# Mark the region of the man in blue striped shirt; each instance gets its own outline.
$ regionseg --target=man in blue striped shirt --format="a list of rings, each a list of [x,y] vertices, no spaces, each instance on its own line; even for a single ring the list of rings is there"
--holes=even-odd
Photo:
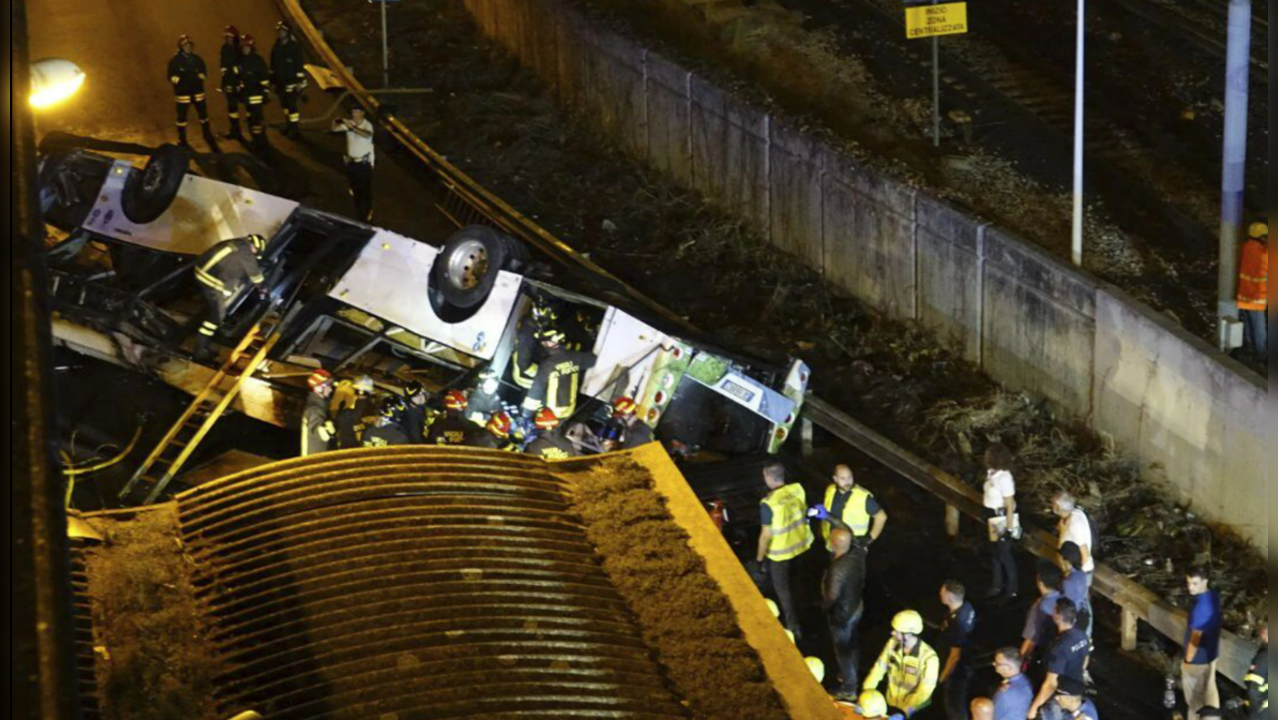
[[[993,667],[1002,681],[993,698],[995,720],[1025,720],[1034,698],[1034,691],[1030,681],[1022,672],[1022,655],[1016,647],[1006,647],[996,652]]]

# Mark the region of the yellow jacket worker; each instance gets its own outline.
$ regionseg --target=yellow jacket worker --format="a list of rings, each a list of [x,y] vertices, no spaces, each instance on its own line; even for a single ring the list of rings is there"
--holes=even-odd
[[[852,469],[847,464],[839,464],[835,468],[831,483],[826,489],[822,504],[809,511],[809,516],[822,520],[821,529],[827,550],[832,550],[830,546],[830,536],[832,529],[845,529],[853,535],[853,547],[863,550],[880,537],[888,519],[887,513],[869,490],[856,484]]]
[[[886,698],[889,706],[897,709],[909,717],[929,706],[938,682],[939,670],[939,659],[934,650],[920,639],[924,627],[922,617],[915,611],[907,610],[896,614],[892,624],[892,636],[867,678],[864,689],[876,690],[883,681],[887,679]]]
[[[806,513],[806,494],[801,484],[786,484],[785,466],[778,462],[772,462],[763,469],[763,479],[769,491],[761,502],[760,511],[761,530],[758,542],[757,557],[760,574],[769,577],[781,608],[785,627],[793,633],[797,641],[801,634],[793,602],[791,583],[794,561],[812,546],[814,538]]]

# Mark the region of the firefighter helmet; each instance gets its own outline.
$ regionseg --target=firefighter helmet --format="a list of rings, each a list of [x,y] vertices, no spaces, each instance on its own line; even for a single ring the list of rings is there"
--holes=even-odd
[[[557,328],[547,327],[540,330],[536,333],[536,339],[544,343],[552,343],[558,345],[562,345],[566,339],[565,333]]]
[[[530,316],[534,323],[540,326],[543,326],[558,319],[558,315],[553,306],[549,302],[542,298],[536,298],[533,303],[530,312]]]
[[[334,377],[329,371],[322,369],[318,369],[311,373],[307,380],[308,388],[314,390],[333,381]]]
[[[636,412],[637,407],[635,401],[629,397],[619,397],[613,400],[613,414],[617,417],[628,417]]]
[[[1254,222],[1249,226],[1248,233],[1249,238],[1260,239],[1268,237],[1268,226],[1266,222]]]
[[[403,396],[409,399],[428,394],[426,387],[420,381],[414,380],[408,380],[403,387]]]
[[[240,44],[242,48],[255,49],[256,45],[254,37],[250,34],[246,33],[240,36]]]
[[[247,239],[253,248],[255,253],[256,254],[260,255],[264,252],[266,245],[266,240],[264,236],[255,233],[247,236]]]
[[[354,380],[352,386],[357,393],[370,394],[374,392],[375,386],[373,379],[367,375],[361,375]]]
[[[534,423],[537,428],[543,430],[551,430],[557,427],[561,423],[553,410],[548,407],[542,407],[536,414]]]
[[[392,396],[387,399],[384,403],[381,410],[381,417],[388,420],[393,423],[398,423],[402,421],[407,409],[407,403],[402,397]]]
[[[900,633],[918,636],[922,634],[924,629],[924,623],[922,617],[918,612],[911,610],[906,610],[898,613],[894,618],[892,622],[892,629]]]
[[[464,411],[468,405],[468,399],[464,392],[457,390],[451,390],[444,394],[443,403],[445,408],[449,410]]]
[[[810,671],[813,675],[818,683],[823,683],[825,675],[825,664],[818,658],[809,656],[805,658],[805,663]]]
[[[856,703],[856,709],[857,713],[871,720],[876,720],[886,717],[888,710],[888,706],[885,698],[882,693],[876,690],[867,690],[861,694]]]
[[[491,416],[487,423],[486,427],[490,433],[499,438],[504,439],[510,436],[512,428],[512,422],[510,417],[505,411],[498,411]]]
[[[240,37],[240,33],[236,27],[232,25],[229,25],[224,28],[224,36],[231,38],[238,42]]]
[[[177,42],[177,47],[180,51],[185,45],[194,45],[194,43],[190,36],[186,34],[183,34],[178,37]]]
[[[780,609],[777,603],[773,600],[765,598],[765,603],[773,617],[779,619],[781,615]]]

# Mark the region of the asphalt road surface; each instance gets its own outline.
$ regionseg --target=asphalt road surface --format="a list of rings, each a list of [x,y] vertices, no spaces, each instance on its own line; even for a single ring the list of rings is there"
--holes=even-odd
[[[272,0],[198,0],[176,3],[159,0],[36,0],[28,4],[31,59],[58,57],[75,61],[87,74],[85,85],[74,98],[38,114],[38,132],[63,131],[84,136],[150,145],[176,141],[173,93],[166,76],[167,63],[176,51],[177,37],[190,34],[209,69],[207,92],[213,128],[220,137],[212,149],[202,138],[193,108],[189,120],[190,141],[197,152],[246,153],[242,144],[220,138],[228,129],[226,106],[220,91],[218,60],[224,26],[233,25],[256,38],[259,52],[268,58],[281,15]],[[267,109],[270,149],[256,156],[270,168],[270,181],[262,189],[292,198],[315,208],[349,215],[353,210],[342,165],[343,138],[327,133],[328,124],[306,125],[305,120],[326,115],[337,96],[325,94],[312,82],[302,109],[305,132],[299,142],[288,141],[278,133],[283,121],[278,100],[273,98]],[[427,211],[436,202],[422,182],[423,172],[412,159],[395,157],[393,140],[380,136],[375,177],[375,224],[427,242],[440,243],[451,228],[438,213]],[[376,5],[364,3],[372,14]]]

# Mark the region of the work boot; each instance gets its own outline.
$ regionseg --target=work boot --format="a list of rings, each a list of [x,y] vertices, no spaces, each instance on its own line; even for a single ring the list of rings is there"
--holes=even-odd
[[[204,121],[201,125],[202,134],[206,144],[212,147],[216,147],[216,139],[209,123]]]
[[[242,142],[246,141],[241,132],[238,120],[230,120],[230,131],[223,137],[226,139]]]
[[[178,144],[185,147],[190,147],[187,135],[187,129],[184,125],[177,128]]]
[[[291,121],[287,125],[284,132],[285,137],[295,140],[299,140],[301,136],[299,123]]]
[[[214,359],[215,355],[211,347],[211,341],[209,337],[201,334],[197,338],[193,355],[193,360],[198,363],[209,363]]]

